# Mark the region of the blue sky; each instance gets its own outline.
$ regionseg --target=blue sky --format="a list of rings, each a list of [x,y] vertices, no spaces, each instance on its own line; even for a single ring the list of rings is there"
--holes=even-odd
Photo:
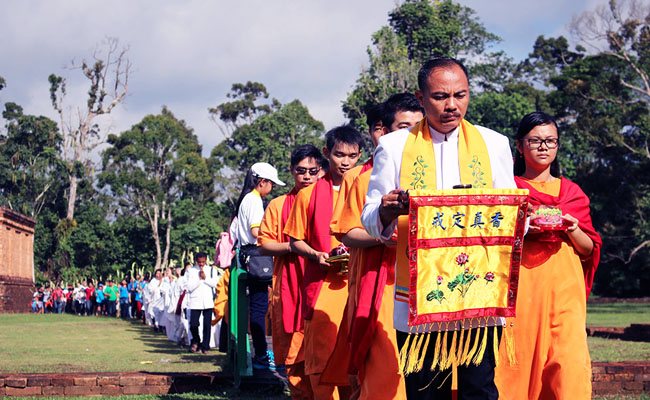
[[[121,43],[130,46],[129,55],[133,68],[129,84],[129,96],[102,124],[105,131],[120,132],[141,120],[146,114],[158,113],[164,104],[195,129],[206,155],[223,137],[206,110],[224,101],[232,83],[252,80],[264,83],[272,96],[285,103],[297,98],[307,106],[312,114],[329,128],[345,122],[340,106],[367,61],[366,51],[371,34],[387,23],[387,13],[395,7],[395,0],[337,0],[319,1],[279,0],[275,1],[243,0],[234,2],[201,0],[177,1],[172,0],[144,1],[117,0],[108,2],[82,0],[38,1],[24,0],[4,2],[0,16],[0,47],[4,50],[0,62],[0,74],[7,82],[7,87],[0,92],[0,104],[11,101],[22,105],[26,113],[46,115],[58,121],[49,101],[47,77],[52,72],[68,78],[69,105],[82,104],[88,84],[79,71],[66,69],[72,59],[90,58],[94,48],[107,36],[119,38]],[[563,1],[461,0],[461,4],[471,7],[488,30],[502,37],[503,41],[496,47],[517,60],[524,59],[538,36],[568,35],[566,26],[574,15],[606,2],[594,0]]]

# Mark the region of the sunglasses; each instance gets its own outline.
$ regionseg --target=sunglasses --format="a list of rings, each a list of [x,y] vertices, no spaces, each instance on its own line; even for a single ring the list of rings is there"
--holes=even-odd
[[[320,172],[320,168],[313,168],[309,169],[302,167],[295,167],[294,170],[295,171],[297,175],[303,175],[308,172],[311,176],[315,176],[316,175]]]

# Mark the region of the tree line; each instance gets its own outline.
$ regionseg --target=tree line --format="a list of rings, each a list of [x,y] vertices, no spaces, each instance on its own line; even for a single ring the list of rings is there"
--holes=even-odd
[[[290,150],[297,145],[311,143],[320,148],[325,129],[298,99],[284,105],[272,97],[261,82],[234,83],[226,101],[206,110],[225,137],[206,158],[193,130],[164,105],[158,115],[148,115],[123,133],[105,135],[98,121],[122,102],[128,90],[130,66],[127,48],[119,48],[117,39],[108,39],[89,60],[76,66],[89,81],[86,104],[66,105],[66,79],[52,73],[49,78],[51,103],[60,120],[26,114],[20,104],[4,103],[4,129],[0,131],[0,204],[35,218],[35,267],[40,279],[72,279],[78,276],[102,276],[130,269],[133,264],[155,267],[181,261],[186,253],[197,249],[212,251],[219,232],[227,229],[245,170],[254,162],[265,161],[277,166],[283,180],[289,180],[288,167]],[[650,7],[642,2],[615,0],[573,18],[569,30],[578,45],[571,49],[568,38],[538,36],[526,60],[516,62],[505,53],[488,50],[502,39],[485,29],[474,10],[451,1],[405,0],[388,14],[387,24],[372,34],[367,63],[341,106],[346,118],[360,130],[366,130],[365,110],[395,93],[415,90],[419,65],[436,54],[460,58],[468,66],[472,95],[466,119],[513,137],[520,118],[536,109],[556,116],[560,127],[561,149],[559,156],[562,175],[577,182],[590,197],[594,224],[605,242],[593,292],[600,295],[641,296],[650,283],[650,216],[650,152],[648,142],[650,134]],[[99,161],[92,162],[91,152],[100,144],[106,145]],[[0,77],[0,90],[10,83]]]

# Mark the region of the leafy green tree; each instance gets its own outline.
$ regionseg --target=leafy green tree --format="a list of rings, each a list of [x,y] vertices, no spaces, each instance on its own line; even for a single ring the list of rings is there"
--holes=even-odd
[[[102,154],[103,170],[100,176],[100,185],[108,186],[121,203],[120,210],[128,215],[137,215],[144,218],[149,222],[156,251],[155,269],[167,263],[171,246],[172,210],[174,203],[182,197],[184,192],[196,187],[207,187],[211,181],[205,160],[201,156],[201,148],[194,133],[182,120],[178,120],[167,108],[163,107],[161,114],[147,116],[139,123],[119,135],[109,135],[108,142],[110,146]],[[161,237],[164,237],[164,255]]]
[[[246,84],[238,83],[233,84],[230,91],[226,96],[233,101],[230,101],[222,103],[213,108],[208,109],[212,119],[216,122],[221,121],[225,127],[220,126],[222,132],[226,138],[230,137],[233,131],[244,124],[251,124],[258,116],[270,113],[280,105],[277,99],[273,98],[270,104],[263,103],[259,104],[259,99],[268,99],[269,95],[265,86],[261,83],[248,81]]]
[[[650,166],[650,153],[647,148],[650,137],[650,88],[649,84],[650,8],[636,7],[633,2],[609,1],[609,4],[575,18],[572,24],[572,32],[586,46],[570,51],[565,38],[546,39],[539,37],[529,60],[530,68],[538,73],[539,81],[548,82],[550,90],[548,100],[561,125],[562,150],[561,155],[563,164],[569,166],[567,175],[576,180],[590,197],[595,225],[603,237],[604,242],[601,260],[594,287],[595,293],[624,296],[643,295],[649,283],[650,230],[645,222],[650,209],[650,182],[646,172]]]
[[[257,162],[267,162],[275,166],[278,170],[282,180],[289,180],[289,172],[290,154],[295,146],[305,144],[313,144],[320,148],[322,144],[321,138],[324,133],[324,125],[310,115],[308,110],[298,99],[287,104],[275,106],[272,112],[259,116],[251,124],[242,124],[234,131],[231,137],[223,141],[212,150],[210,158],[210,167],[213,174],[221,178],[220,185],[221,198],[235,198],[239,194],[245,173],[250,166]]]
[[[0,182],[0,201],[12,209],[37,219],[46,204],[54,202],[57,189],[63,184],[59,177],[61,163],[59,157],[62,140],[55,122],[43,116],[25,115],[21,106],[14,103],[6,103],[3,117],[6,121],[6,136],[0,134]]]
[[[407,0],[389,14],[389,22],[396,34],[405,39],[409,59],[419,64],[434,56],[450,56],[462,59],[483,53],[487,45],[500,40],[499,37],[487,31],[479,21],[471,8],[462,6],[450,0],[437,1],[423,0]]]
[[[407,0],[389,13],[389,26],[385,26],[372,35],[372,47],[368,48],[369,66],[363,69],[354,87],[343,104],[342,108],[347,118],[360,130],[366,130],[365,113],[369,107],[384,101],[391,95],[400,92],[413,92],[417,87],[417,73],[423,62],[434,56],[451,56],[468,61],[469,65],[475,64],[488,46],[500,40],[498,36],[488,32],[478,20],[473,10],[448,0],[439,1],[423,0]],[[491,70],[496,70],[501,63],[494,62]]]

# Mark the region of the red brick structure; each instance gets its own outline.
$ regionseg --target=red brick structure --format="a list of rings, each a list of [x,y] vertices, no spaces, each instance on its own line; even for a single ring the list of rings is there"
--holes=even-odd
[[[0,207],[0,313],[9,313],[28,312],[30,303],[34,290],[34,273],[33,250],[35,220],[4,207]]]

